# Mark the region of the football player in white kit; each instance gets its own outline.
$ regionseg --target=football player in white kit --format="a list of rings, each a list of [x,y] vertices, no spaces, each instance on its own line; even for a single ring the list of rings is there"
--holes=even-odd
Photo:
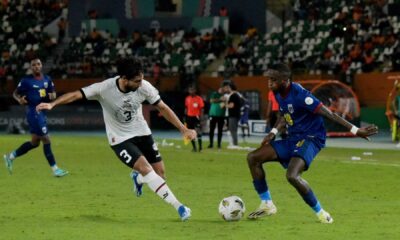
[[[101,105],[103,110],[103,114],[108,140],[111,147],[122,162],[133,169],[131,175],[134,185],[134,189],[138,197],[142,194],[142,185],[146,183],[152,191],[153,191],[165,201],[175,207],[182,221],[189,219],[191,215],[191,210],[183,204],[179,202],[167,185],[164,179],[165,167],[157,147],[153,140],[151,132],[142,114],[142,103],[146,101],[155,106],[165,118],[177,128],[182,133],[183,137],[191,140],[196,138],[196,132],[185,127],[175,114],[161,99],[157,89],[152,86],[149,82],[143,79],[143,67],[141,62],[136,59],[124,59],[117,62],[118,76],[96,83],[73,92],[66,93],[52,102],[39,104],[36,111],[49,110],[60,104],[66,104],[80,99],[97,100]]]

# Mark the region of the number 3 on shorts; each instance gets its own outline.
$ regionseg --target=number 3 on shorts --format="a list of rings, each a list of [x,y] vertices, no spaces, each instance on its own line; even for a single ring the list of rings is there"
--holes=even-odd
[[[121,151],[119,155],[124,158],[126,163],[128,163],[132,160],[132,156],[128,154],[130,153],[126,152],[128,151],[124,149],[124,150]]]

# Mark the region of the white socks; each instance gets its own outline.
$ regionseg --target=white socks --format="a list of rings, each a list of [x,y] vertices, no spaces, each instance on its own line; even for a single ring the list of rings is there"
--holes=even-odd
[[[273,200],[263,200],[262,199],[261,204],[265,204],[265,205],[269,206],[274,203],[271,201]]]
[[[16,157],[15,156],[15,152],[14,151],[10,153],[8,157],[9,157],[10,160],[14,160]]]
[[[154,169],[153,171],[149,172],[147,175],[143,176],[140,173],[137,179],[138,183],[142,184],[145,183],[149,186],[149,188],[159,196],[166,202],[170,204],[176,208],[174,209],[177,209],[182,205],[176,198],[166,183],[165,180],[155,173]]]
[[[57,170],[58,168],[59,167],[55,164],[56,165],[51,166],[51,168],[53,172]]]

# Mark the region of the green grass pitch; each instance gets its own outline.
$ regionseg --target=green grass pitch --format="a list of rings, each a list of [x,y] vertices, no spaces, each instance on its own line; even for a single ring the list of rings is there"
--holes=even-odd
[[[183,143],[177,140],[172,147],[159,147],[166,165],[167,183],[178,198],[192,209],[192,218],[187,222],[181,222],[175,210],[160,199],[145,186],[143,197],[137,198],[132,191],[132,184],[129,176],[130,170],[118,160],[109,146],[105,137],[66,136],[56,135],[52,137],[54,152],[59,166],[70,171],[70,175],[59,179],[52,177],[41,147],[16,160],[13,175],[8,174],[4,165],[0,166],[0,239],[69,239],[247,239],[400,239],[400,225],[398,221],[400,214],[400,151],[373,150],[373,156],[363,156],[363,150],[352,149],[326,148],[315,159],[310,169],[303,176],[310,184],[325,209],[330,212],[335,221],[332,225],[319,224],[314,214],[285,179],[285,172],[278,163],[265,164],[271,193],[278,210],[276,215],[255,221],[244,219],[238,222],[224,222],[217,212],[219,202],[222,198],[232,195],[239,195],[246,204],[246,215],[259,205],[258,197],[253,188],[246,162],[246,152],[235,150],[206,150],[201,153],[192,153],[189,146],[175,147]],[[0,137],[0,150],[5,153],[12,150],[27,140],[29,136],[4,136]],[[359,161],[350,161],[353,154],[364,157]]]

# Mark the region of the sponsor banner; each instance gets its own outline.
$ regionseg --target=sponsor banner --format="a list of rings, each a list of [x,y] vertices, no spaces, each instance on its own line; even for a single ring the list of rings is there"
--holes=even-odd
[[[47,119],[47,123],[49,131],[56,130],[64,130],[62,131],[71,130],[105,130],[103,118],[101,112],[86,113],[72,112],[68,112],[66,113],[54,113],[48,114]],[[5,131],[12,126],[16,126],[20,127],[28,132],[29,130],[28,124],[25,115],[23,111],[19,112],[0,112],[0,131]]]

